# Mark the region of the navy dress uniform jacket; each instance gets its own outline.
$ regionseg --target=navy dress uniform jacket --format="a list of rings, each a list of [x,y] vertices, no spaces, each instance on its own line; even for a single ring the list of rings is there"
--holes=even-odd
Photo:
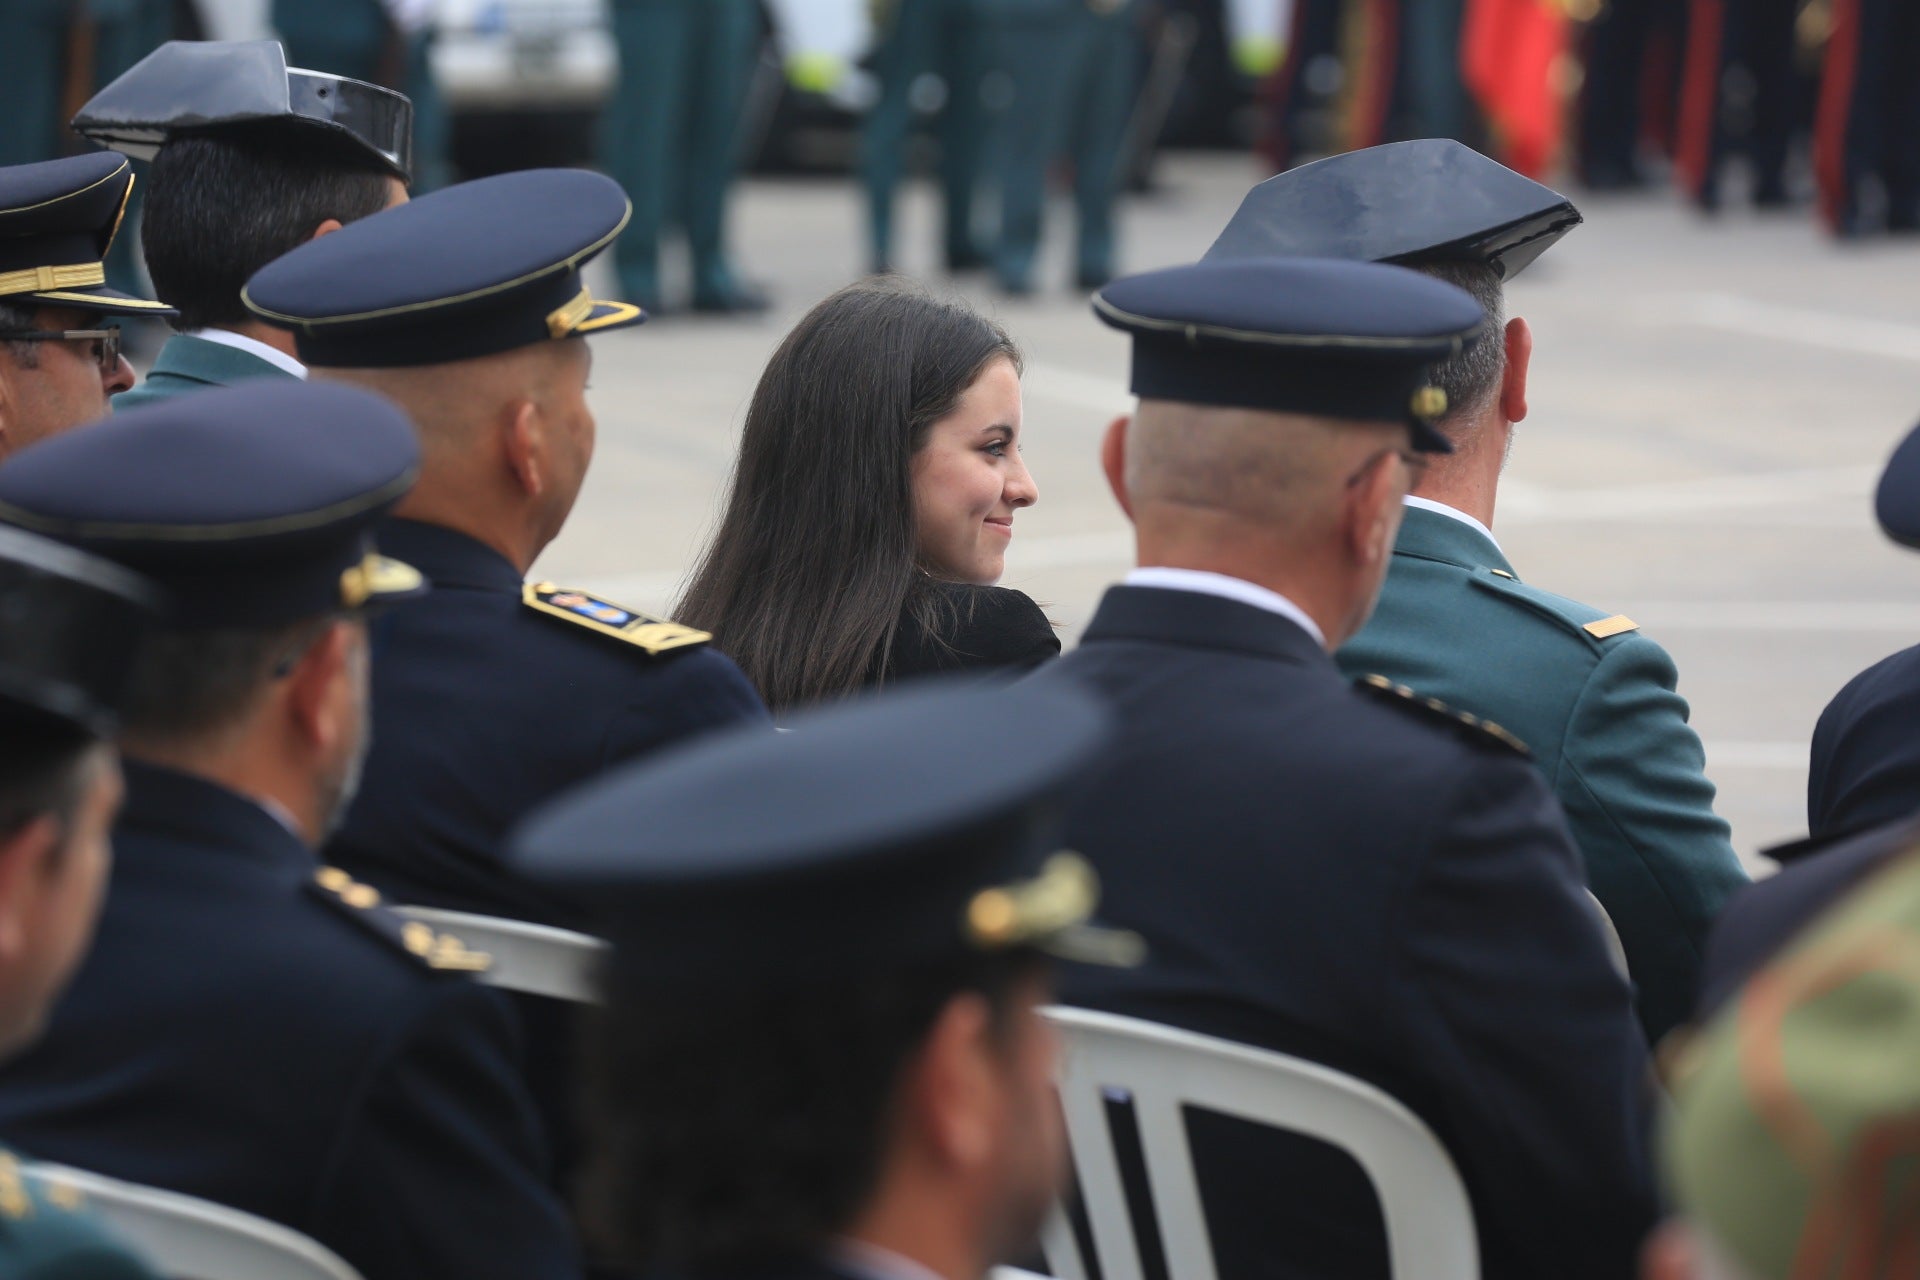
[[[529,609],[522,602],[522,578],[502,555],[461,533],[416,521],[389,520],[377,534],[381,551],[421,570],[435,590],[376,619],[372,631],[373,745],[358,798],[328,849],[328,860],[400,901],[573,926],[586,923],[578,911],[506,872],[498,847],[509,829],[542,801],[615,765],[718,726],[768,716],[758,694],[729,658],[699,646],[652,656],[629,644]]]
[[[1811,743],[1808,789],[1808,824],[1811,835],[1819,837],[1890,822],[1920,810],[1920,736],[1913,731],[1920,715],[1920,645],[1894,654],[1857,675],[1829,703],[1818,720]]]
[[[515,1028],[506,1002],[462,974],[430,968],[401,944],[389,912],[353,908],[315,884],[316,857],[292,832],[259,806],[206,780],[129,761],[127,804],[114,832],[116,864],[94,946],[39,1044],[0,1070],[0,1135],[36,1157],[216,1201],[284,1223],[334,1249],[369,1280],[413,1280],[427,1276],[511,1280],[579,1273],[566,1217],[547,1189],[532,1106],[517,1073]]]
[[[1079,648],[1030,679],[1083,681],[1109,696],[1121,726],[1109,763],[1070,811],[1066,844],[1092,859],[1103,881],[1102,920],[1143,934],[1150,954],[1140,970],[1068,970],[1066,1003],[1105,1009],[1310,1058],[1378,1083],[1424,1117],[1455,1157],[1475,1207],[1486,1277],[1627,1277],[1655,1213],[1645,1140],[1650,1091],[1645,1044],[1633,1017],[1628,988],[1610,966],[1565,826],[1539,777],[1519,754],[1449,715],[1350,686],[1316,641],[1290,620],[1238,601],[1184,591],[1119,586],[1108,593]],[[1191,1122],[1200,1179],[1222,1277],[1385,1275],[1379,1213],[1356,1166],[1319,1145],[1201,1114]]]

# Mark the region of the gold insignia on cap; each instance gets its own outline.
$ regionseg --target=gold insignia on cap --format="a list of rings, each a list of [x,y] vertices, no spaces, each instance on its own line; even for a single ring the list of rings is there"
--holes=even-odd
[[[1445,416],[1449,406],[1448,396],[1443,388],[1436,386],[1426,386],[1417,391],[1414,395],[1410,405],[1411,411],[1416,417],[1430,421]]]
[[[595,305],[589,288],[583,287],[576,297],[545,317],[551,338],[558,339],[567,337],[590,315]]]
[[[468,949],[460,939],[450,934],[438,934],[431,949],[426,956],[427,963],[435,969],[471,972],[484,972],[492,966],[492,956],[488,953]]]
[[[341,596],[343,608],[357,609],[374,597],[406,593],[419,589],[424,583],[424,577],[413,567],[370,552],[357,564],[344,571],[341,577]]]
[[[1091,927],[1086,924],[1099,898],[1098,877],[1089,863],[1079,854],[1064,851],[1051,856],[1033,880],[985,889],[975,894],[966,908],[964,923],[967,939],[982,950],[999,950],[1030,944],[1070,960],[1123,967],[1139,964],[1145,957],[1145,942],[1129,931]]]
[[[103,262],[27,268],[0,273],[0,296],[43,292],[104,284],[106,279]]]
[[[1596,638],[1603,639],[1637,630],[1639,625],[1624,615],[1616,615],[1585,624],[1583,629]]]

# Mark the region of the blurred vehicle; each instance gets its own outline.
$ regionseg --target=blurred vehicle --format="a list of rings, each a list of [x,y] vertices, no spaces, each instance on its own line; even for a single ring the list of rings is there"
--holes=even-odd
[[[610,32],[607,0],[440,0],[432,65],[452,119],[452,158],[457,171],[468,178],[535,165],[579,165],[594,160],[596,123],[618,75],[618,52]]]

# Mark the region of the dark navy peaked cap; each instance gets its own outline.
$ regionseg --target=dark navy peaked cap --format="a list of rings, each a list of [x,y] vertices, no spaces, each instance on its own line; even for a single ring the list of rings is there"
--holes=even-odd
[[[632,206],[616,182],[584,170],[548,169],[508,173],[446,188],[304,244],[256,273],[242,294],[248,308],[271,323],[292,330],[300,359],[318,367],[391,367],[433,364],[481,357],[529,345],[624,327],[646,319],[638,306],[594,300],[579,269],[611,244],[626,223]]]
[[[1430,366],[1460,353],[1478,340],[1485,313],[1467,292],[1404,268],[1357,262],[1266,258],[1207,262],[1134,276],[1109,284],[1093,300],[1100,320],[1133,336],[1132,392],[1141,398],[1359,420],[1408,422],[1416,449],[1445,454],[1452,446],[1431,424],[1446,414],[1446,395],[1426,382]]]
[[[0,736],[61,729],[103,738],[113,735],[133,664],[159,616],[160,596],[153,586],[117,565],[24,530],[0,527]]]
[[[355,160],[410,181],[413,104],[406,96],[380,86],[327,73],[288,67],[279,42],[263,40],[236,42],[171,41],[159,47],[98,92],[74,117],[71,127],[94,142],[139,159],[150,159],[168,139],[178,134],[239,129],[285,129],[303,145],[336,150],[343,160]]]
[[[1139,939],[1087,926],[1099,890],[1091,868],[1058,845],[1064,799],[1107,741],[1110,718],[1090,693],[1063,687],[986,687],[972,683],[924,685],[804,715],[782,734],[754,725],[710,735],[582,785],[530,816],[512,839],[510,859],[523,873],[600,906],[621,968],[711,987],[758,988],[1021,947],[1043,947],[1072,958],[1120,963],[1138,960]]]
[[[157,582],[170,596],[169,625],[181,629],[274,627],[416,595],[425,588],[418,572],[374,553],[372,527],[413,484],[420,456],[412,425],[400,410],[373,393],[345,386],[270,380],[155,403],[31,445],[0,467],[0,519],[117,561]]]
[[[1901,442],[1883,470],[1876,492],[1876,516],[1883,530],[1892,540],[1905,546],[1920,549],[1920,426],[1916,426]]]
[[[96,153],[0,169],[0,301],[11,305],[64,307],[108,314],[167,316],[177,313],[163,303],[136,298],[106,287],[104,260],[119,228],[135,179],[127,159],[111,153]]]
[[[1423,139],[1382,145],[1337,155],[1282,173],[1252,188],[1207,255],[1206,259],[1295,256],[1403,263],[1466,261],[1487,263],[1508,281],[1583,219],[1567,198],[1453,140]]]

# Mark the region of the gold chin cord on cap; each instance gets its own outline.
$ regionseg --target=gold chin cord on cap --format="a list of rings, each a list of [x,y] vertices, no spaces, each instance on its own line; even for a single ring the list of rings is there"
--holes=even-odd
[[[99,262],[29,268],[0,273],[0,296],[55,291],[104,284],[106,278],[103,264]]]
[[[595,304],[589,289],[584,286],[574,299],[549,314],[545,319],[551,338],[561,339],[574,331],[592,312]]]
[[[424,580],[419,572],[410,566],[369,552],[360,563],[345,570],[341,577],[342,606],[350,610],[358,608],[374,597],[412,591],[421,586]]]
[[[1443,417],[1448,410],[1449,402],[1446,390],[1437,386],[1426,386],[1417,391],[1413,396],[1410,407],[1413,414],[1421,419],[1432,421]]]
[[[1063,851],[1050,857],[1033,880],[981,890],[969,902],[964,920],[967,939],[982,950],[1001,950],[1019,946],[1033,946],[1070,960],[1127,967],[1139,964],[1146,954],[1143,940],[1132,932],[1086,926],[1099,899],[1098,876],[1088,862],[1077,853]]]

